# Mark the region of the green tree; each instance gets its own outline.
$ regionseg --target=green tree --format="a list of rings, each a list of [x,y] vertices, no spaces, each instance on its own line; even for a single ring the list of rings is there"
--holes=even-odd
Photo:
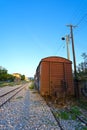
[[[6,81],[7,79],[7,69],[3,68],[5,67],[0,66],[0,80],[2,81]]]
[[[14,81],[15,77],[13,75],[9,74],[7,74],[7,81]]]
[[[80,79],[86,79],[87,75],[87,54],[86,53],[82,53],[82,55],[81,55],[83,59],[83,61],[77,66],[77,70],[78,76]]]
[[[9,75],[7,69],[3,68],[5,67],[0,66],[0,81],[14,81],[14,76],[10,74]]]
[[[25,75],[21,75],[21,80],[25,80]]]
[[[3,68],[5,67],[0,66],[0,74],[7,74],[7,69]]]

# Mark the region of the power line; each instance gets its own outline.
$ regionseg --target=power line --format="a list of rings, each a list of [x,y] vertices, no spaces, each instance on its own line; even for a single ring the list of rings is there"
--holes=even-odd
[[[72,11],[72,16],[70,20],[71,22],[69,23],[75,23],[76,20],[77,22],[77,16],[80,17],[81,15],[81,11],[83,7],[84,9],[83,5],[84,7],[84,3],[82,3],[82,0],[79,0],[78,4],[76,8],[75,7],[73,13]]]
[[[79,0],[78,5],[77,5],[77,8],[75,8],[72,15],[72,19],[70,21],[72,22],[69,22],[69,23],[73,23],[78,26],[86,17],[87,16],[87,7],[86,7],[86,1],[84,0],[82,1],[82,0]],[[83,14],[83,10],[85,13]],[[82,14],[83,14],[83,15]],[[79,19],[80,19],[80,20]],[[77,22],[76,22],[77,21]],[[76,24],[77,23],[77,24]]]
[[[84,20],[87,15],[87,12],[79,21],[76,25],[77,26]]]
[[[57,56],[57,52],[61,50],[61,48],[64,48],[64,44],[65,43],[61,44],[57,50],[56,54]]]

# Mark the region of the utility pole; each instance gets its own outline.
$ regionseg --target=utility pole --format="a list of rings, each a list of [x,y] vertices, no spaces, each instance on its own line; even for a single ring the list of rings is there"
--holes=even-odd
[[[66,40],[67,53],[67,59],[70,60],[70,56],[69,47],[70,37],[71,36],[67,35],[66,36],[61,38],[62,40]]]
[[[68,60],[70,60],[70,56],[69,47],[70,38],[69,35],[66,35],[66,40],[67,52],[67,56]]]
[[[70,32],[71,36],[70,36],[72,43],[72,49],[73,57],[74,71],[74,77],[75,83],[74,85],[75,95],[78,99],[79,97],[79,93],[78,82],[77,78],[76,65],[76,59],[75,54],[74,43],[73,32],[73,28],[77,26],[74,26],[70,24],[71,25],[67,25],[67,27],[70,27]]]

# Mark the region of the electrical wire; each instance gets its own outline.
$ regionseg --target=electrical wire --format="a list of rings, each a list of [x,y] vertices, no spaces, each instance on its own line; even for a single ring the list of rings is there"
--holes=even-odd
[[[80,7],[80,8],[76,8],[76,10],[74,12],[73,16],[76,18],[77,18],[76,16],[80,17],[81,16],[81,12],[83,7]],[[84,21],[87,15],[87,13],[86,13],[81,17],[81,19],[78,21],[77,24],[74,25],[79,26]],[[62,47],[64,49],[64,44],[61,44],[60,47],[57,49],[56,56],[59,51],[61,50]],[[82,1],[79,2],[79,5],[81,5],[81,3]],[[86,4],[83,4],[83,6]],[[78,6],[79,7],[79,6]],[[74,19],[75,20],[75,19]]]
[[[78,6],[74,9],[74,11],[72,12],[72,16],[70,20],[70,23],[75,23],[75,21],[77,21],[77,16],[79,17],[79,16],[81,16],[81,9],[82,9],[82,6],[84,6],[84,5],[82,5],[82,0],[79,0],[79,2],[78,2]],[[81,6],[80,5],[81,5]],[[77,15],[78,14],[78,15]]]
[[[87,16],[87,8],[86,8],[86,4],[85,1],[83,0],[83,3],[82,0],[81,0],[78,2],[78,7],[74,11],[72,15],[72,20],[71,20],[71,23],[77,23],[77,24],[73,24],[77,26],[80,25],[82,21],[83,22],[83,21],[86,17]],[[83,14],[83,9],[85,11],[85,14]],[[76,21],[76,19],[79,19],[80,18],[80,20],[77,20],[77,22],[75,22]],[[84,15],[82,16],[82,14]],[[80,6],[81,5],[81,6]],[[82,17],[81,16],[82,16]],[[80,17],[81,17],[81,18]]]
[[[87,12],[79,21],[76,25],[77,26],[86,18],[87,14]]]
[[[64,50],[65,46],[64,44],[66,44],[65,43],[61,44],[59,48],[57,49],[56,56],[57,54],[61,49],[62,47]]]

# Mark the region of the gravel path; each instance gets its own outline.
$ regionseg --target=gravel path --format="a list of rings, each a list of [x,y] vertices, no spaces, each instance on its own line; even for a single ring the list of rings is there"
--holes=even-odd
[[[37,92],[29,90],[28,88],[27,88],[23,90],[13,98],[10,102],[6,103],[3,107],[0,108],[0,130],[60,130],[60,129],[57,124],[57,123],[50,110],[43,99]]]

